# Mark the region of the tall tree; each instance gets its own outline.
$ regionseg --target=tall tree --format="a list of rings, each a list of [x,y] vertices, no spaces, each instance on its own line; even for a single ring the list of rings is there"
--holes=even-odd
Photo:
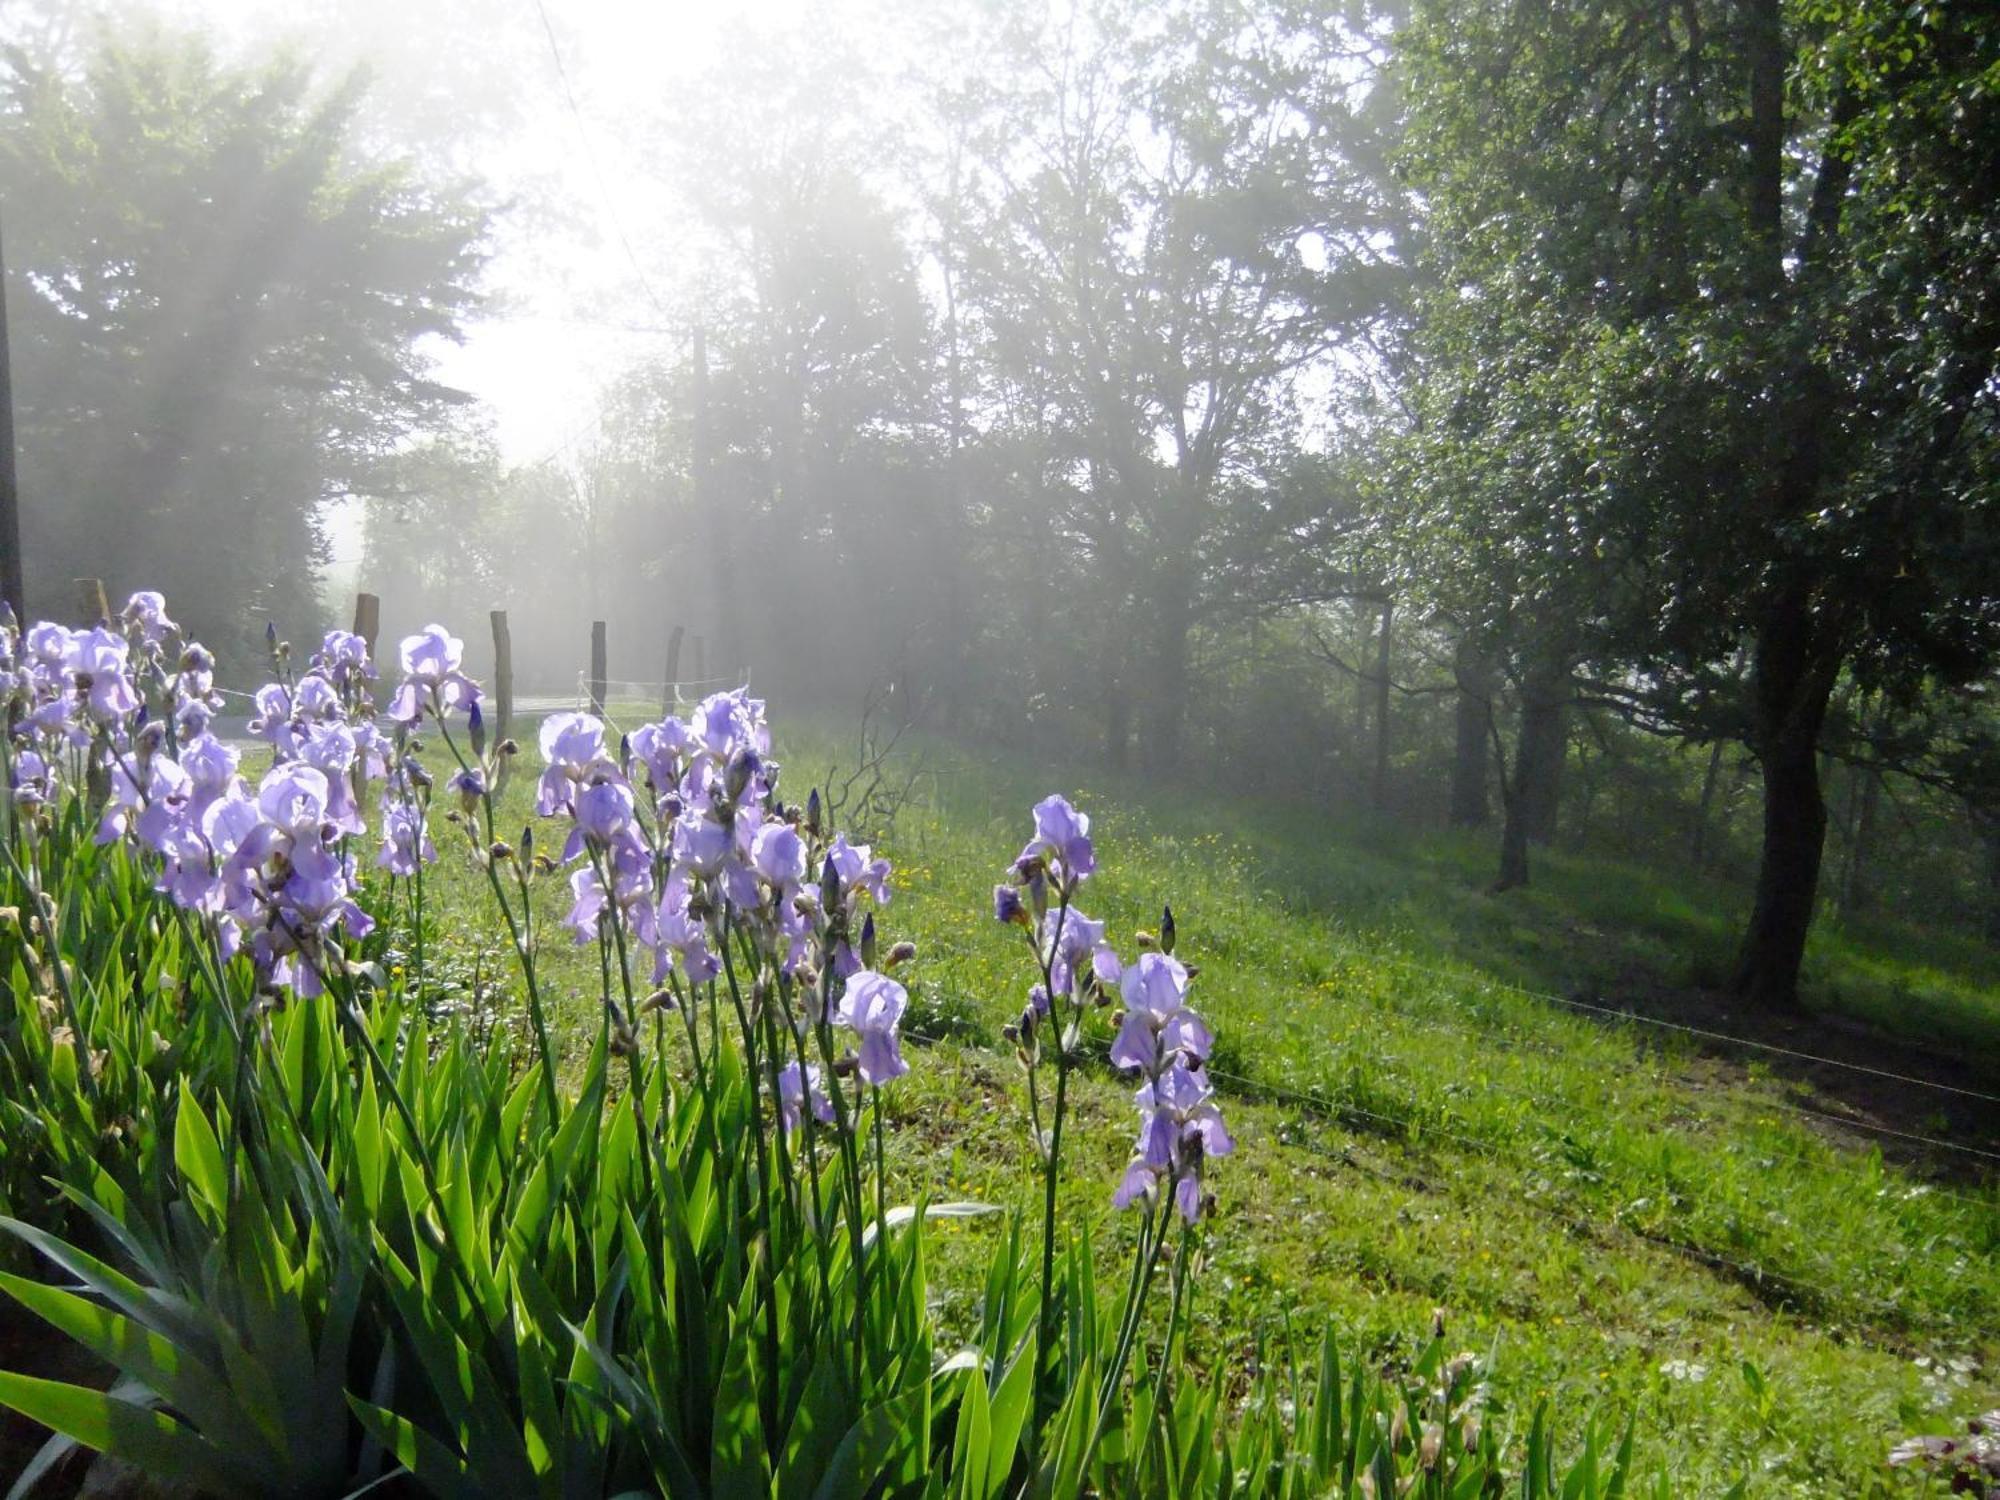
[[[2000,95],[1989,83],[2000,48],[2000,16],[1986,7],[1719,0],[1554,7],[1522,0],[1432,0],[1410,37],[1415,179],[1430,207],[1438,273],[1423,336],[1445,377],[1431,391],[1423,476],[1443,514],[1473,525],[1472,502],[1499,487],[1446,472],[1453,450],[1515,486],[1508,563],[1580,660],[1641,687],[1668,710],[1700,699],[1741,646],[1751,665],[1744,733],[1763,770],[1765,805],[1760,874],[1734,983],[1754,1003],[1792,1005],[1816,897],[1826,821],[1817,760],[1831,696],[1844,673],[1893,695],[1976,672],[2000,647],[2000,482],[1993,462],[2000,277]]]
[[[117,588],[166,588],[188,625],[219,648],[247,648],[271,614],[290,632],[313,623],[324,502],[372,493],[387,482],[396,448],[463,399],[431,378],[424,341],[453,337],[475,304],[484,216],[463,190],[424,182],[402,163],[362,157],[350,142],[363,91],[357,78],[323,91],[297,61],[250,69],[223,65],[200,41],[152,32],[104,39],[73,54],[8,50],[0,61],[0,192],[10,207],[18,416],[31,599],[54,608],[48,580],[98,574]]]
[[[1358,257],[1344,251],[1368,243],[1367,198],[1356,189],[1346,130],[1365,84],[1333,63],[1335,24],[1315,15],[1247,18],[1238,7],[1195,0],[1153,7],[1100,0],[1042,20],[1016,17],[1002,32],[978,156],[960,283],[1019,416],[1052,439],[1048,521],[1080,568],[1096,618],[1077,622],[1094,640],[1110,754],[1122,758],[1135,699],[1144,705],[1139,737],[1147,765],[1170,770],[1181,760],[1193,632],[1214,609],[1242,606],[1239,506],[1277,508],[1276,483],[1300,442],[1300,378],[1368,308]],[[1266,549],[1288,545],[1275,527],[1260,533]]]

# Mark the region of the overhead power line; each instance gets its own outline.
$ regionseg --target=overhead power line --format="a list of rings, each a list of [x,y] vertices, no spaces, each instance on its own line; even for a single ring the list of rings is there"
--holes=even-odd
[[[666,308],[654,291],[623,223],[579,107],[555,33],[543,0],[533,0],[548,46],[565,101],[575,123],[580,143],[597,185],[606,216],[637,278],[644,295],[661,317],[669,317]]]

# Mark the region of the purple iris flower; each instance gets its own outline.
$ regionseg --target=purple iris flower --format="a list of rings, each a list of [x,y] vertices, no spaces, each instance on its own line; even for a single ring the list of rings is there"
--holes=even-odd
[[[356,797],[351,775],[357,756],[355,737],[347,723],[336,721],[313,724],[300,747],[302,761],[322,772],[328,783],[327,819],[345,833],[365,832],[366,822]]]
[[[1059,863],[1068,882],[1078,881],[1094,872],[1095,864],[1093,847],[1089,838],[1090,817],[1075,810],[1061,795],[1051,795],[1035,805],[1036,836],[1022,850],[1016,865],[1028,865],[1038,859]]]
[[[461,811],[470,814],[485,795],[486,783],[483,771],[477,767],[463,767],[447,780],[447,788],[457,794]]]
[[[804,881],[807,868],[807,852],[804,842],[788,824],[773,821],[759,828],[751,847],[751,864],[756,873],[780,892],[782,898],[789,897]]]
[[[709,695],[696,707],[691,727],[705,754],[726,765],[746,749],[759,757],[767,754],[771,744],[762,700],[749,698],[747,688]]]
[[[239,752],[231,745],[208,734],[201,734],[183,743],[178,762],[189,774],[194,796],[204,809],[207,803],[227,790],[235,779],[240,762]]]
[[[688,893],[685,883],[677,877],[667,883],[667,905],[656,914],[653,930],[645,936],[663,964],[677,963],[690,982],[700,984],[714,978],[720,971],[720,964],[708,948],[706,927],[687,912]],[[665,978],[663,970],[655,979]]]
[[[317,673],[308,673],[300,678],[292,695],[291,710],[294,716],[310,720],[325,720],[343,717],[344,709],[339,693],[330,681]]]
[[[356,674],[370,678],[376,677],[376,669],[370,660],[366,640],[356,633],[335,629],[326,633],[320,650],[315,659],[315,665],[335,675]]]
[[[802,1065],[794,1060],[779,1073],[779,1109],[782,1128],[788,1132],[796,1129],[802,1122],[805,1110],[809,1106],[814,1117],[826,1124],[834,1124],[836,1117],[831,1101],[822,1087],[822,1072],[817,1064]]]
[[[575,826],[563,851],[563,863],[573,860],[590,848],[608,850],[621,842],[633,832],[634,800],[629,787],[616,780],[599,780],[584,788],[575,801]]]
[[[139,591],[131,595],[122,613],[124,618],[138,624],[146,642],[157,644],[168,632],[178,632],[179,626],[167,616],[164,595],[155,591]]]
[[[1017,888],[1007,884],[996,884],[993,894],[993,910],[995,919],[1003,924],[1020,923],[1025,925],[1028,921],[1025,905]]]
[[[836,1020],[855,1032],[859,1040],[858,1072],[865,1082],[878,1086],[907,1072],[909,1068],[899,1052],[898,1025],[908,1003],[907,993],[899,983],[875,971],[862,970],[847,981],[836,1010]]]
[[[175,723],[177,731],[183,738],[191,738],[207,735],[212,724],[216,710],[213,702],[198,697],[183,697],[177,706],[175,713]]]
[[[597,937],[600,919],[608,904],[605,890],[595,871],[587,866],[573,871],[570,879],[573,901],[570,909],[561,920],[561,925],[571,929],[579,946]]]
[[[677,865],[684,865],[699,877],[708,878],[720,873],[731,851],[732,841],[729,829],[696,812],[687,812],[675,821],[672,840],[673,856]]]
[[[1093,974],[1097,981],[1103,986],[1115,986],[1121,983],[1123,972],[1123,964],[1118,954],[1107,943],[1099,943],[1093,951],[1092,960]]]
[[[145,783],[144,793],[133,779],[134,772],[123,758],[113,761],[110,797],[100,821],[95,841],[101,845],[117,842],[133,831],[147,847],[156,849],[185,816],[191,786],[189,777],[179,764],[163,754],[155,754],[135,770]]]
[[[1051,911],[1045,914],[1042,924],[1042,950],[1048,955],[1057,993],[1067,996],[1073,992],[1075,971],[1102,945],[1105,923],[1089,918],[1074,908],[1059,911]]]
[[[417,875],[420,864],[435,861],[436,852],[421,811],[409,801],[400,799],[385,799],[382,810],[382,844],[376,863],[392,875],[408,878]]]
[[[660,795],[666,795],[677,787],[689,761],[700,745],[678,718],[669,717],[658,722],[643,726],[631,735],[631,752],[646,766],[653,789]]]
[[[22,642],[24,653],[29,662],[40,669],[45,680],[52,679],[72,662],[77,633],[52,622],[42,621],[29,628]]]
[[[1142,1157],[1135,1157],[1129,1163],[1113,1195],[1113,1206],[1123,1209],[1141,1201],[1158,1186],[1158,1174]]]
[[[1202,1019],[1184,1004],[1188,979],[1185,969],[1175,958],[1155,951],[1142,954],[1135,964],[1123,969],[1120,986],[1126,1012],[1109,1055],[1114,1067],[1157,1072],[1167,1058],[1178,1052],[1205,1060],[1212,1047],[1212,1037]]]
[[[538,784],[536,812],[545,817],[568,811],[577,787],[599,767],[611,768],[604,752],[606,730],[602,720],[583,712],[564,712],[551,715],[542,722],[538,739],[546,767]]]
[[[251,734],[272,744],[281,757],[290,757],[296,753],[296,741],[291,722],[293,715],[291,693],[282,683],[263,684],[253,695],[256,712],[247,725]]]
[[[1231,1155],[1236,1148],[1206,1081],[1178,1055],[1157,1080],[1147,1080],[1135,1093],[1142,1120],[1135,1152],[1113,1197],[1114,1205],[1123,1208],[1149,1195],[1163,1183],[1171,1186],[1176,1207],[1187,1223],[1196,1223],[1203,1210],[1202,1172],[1207,1159]]]
[[[871,858],[870,845],[850,845],[844,833],[837,833],[826,856],[833,865],[843,888],[850,889],[858,886],[866,891],[877,906],[886,906],[890,899],[887,883],[892,867],[887,859]]]
[[[442,626],[433,623],[417,634],[403,638],[398,653],[405,677],[391,701],[389,717],[404,724],[416,724],[427,707],[441,716],[478,698],[478,687],[462,672],[463,643]]]
[[[99,626],[73,639],[73,667],[91,717],[101,723],[114,723],[136,711],[142,705],[127,676],[129,646],[124,636]]]
[[[266,822],[291,838],[319,840],[321,827],[326,823],[329,792],[327,778],[319,769],[303,764],[288,764],[272,769],[260,784],[256,807]]]

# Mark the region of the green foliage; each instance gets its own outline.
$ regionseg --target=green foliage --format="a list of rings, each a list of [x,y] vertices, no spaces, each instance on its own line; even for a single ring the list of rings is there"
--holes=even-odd
[[[7,198],[7,248],[26,558],[33,578],[104,577],[115,594],[145,582],[186,601],[189,627],[230,659],[247,660],[265,611],[302,640],[312,619],[321,502],[385,487],[394,467],[383,456],[461,399],[431,379],[422,340],[453,336],[474,306],[486,217],[463,190],[423,180],[405,160],[369,158],[356,147],[361,79],[320,80],[297,58],[248,70],[223,63],[202,43],[150,28],[112,35],[107,25],[82,47],[9,49],[0,70],[0,191]],[[33,606],[54,615],[63,601],[37,596]]]
[[[972,1223],[991,1210],[965,1201],[868,1210],[860,1153],[776,1147],[747,1052],[728,1038],[676,1076],[668,1047],[621,1092],[614,1050],[601,1039],[554,1110],[505,1037],[483,1047],[459,1017],[428,1021],[364,952],[316,999],[242,1006],[244,973],[207,953],[122,850],[97,848],[74,805],[4,878],[8,898],[34,899],[18,880],[32,869],[71,963],[83,1046],[60,1041],[23,981],[1,1045],[21,1129],[6,1132],[10,1174],[53,1179],[57,1200],[31,1200],[0,1224],[40,1275],[0,1274],[0,1292],[118,1372],[112,1390],[0,1374],[0,1400],[58,1434],[21,1479],[21,1494],[76,1444],[214,1492],[336,1497],[399,1473],[437,1495],[983,1496],[1032,1494],[1319,1496],[1412,1482],[1424,1496],[1488,1494],[1515,1467],[1525,1496],[1621,1494],[1630,1441],[1609,1455],[1593,1432],[1567,1468],[1555,1464],[1542,1424],[1518,1452],[1487,1420],[1476,1360],[1449,1359],[1440,1333],[1396,1379],[1342,1367],[1329,1334],[1311,1371],[1293,1370],[1291,1342],[1272,1346],[1246,1392],[1175,1357],[1180,1297],[1156,1355],[1142,1332],[1144,1304],[1102,1296],[1090,1243],[1072,1243],[1044,1289],[1016,1224],[992,1239],[979,1317],[961,1344],[944,1335],[934,1308],[926,1223]],[[1046,1294],[1063,1337],[1045,1356],[1049,1417],[1033,1421],[1038,1319]],[[184,971],[171,1002],[127,979],[169,960]],[[9,962],[25,977],[46,968],[29,931],[9,933]],[[131,1034],[157,1026],[162,1044],[137,1052]],[[98,1120],[124,1110],[110,1151]]]

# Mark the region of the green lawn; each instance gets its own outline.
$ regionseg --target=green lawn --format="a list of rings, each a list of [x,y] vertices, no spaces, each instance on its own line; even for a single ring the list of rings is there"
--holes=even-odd
[[[1734,894],[1595,861],[1544,858],[1532,890],[1489,897],[1485,845],[1241,804],[1219,789],[1150,794],[1092,771],[931,745],[903,763],[918,775],[882,844],[898,866],[883,942],[913,938],[911,1031],[942,1040],[910,1048],[914,1070],[891,1093],[892,1158],[910,1189],[1028,1207],[1033,1191],[1017,1067],[998,1035],[1026,994],[1025,952],[989,915],[990,887],[1026,837],[1032,800],[1060,788],[1092,815],[1100,865],[1085,905],[1129,945],[1171,899],[1201,1005],[1219,1035],[1213,1066],[1240,1149],[1213,1172],[1220,1205],[1199,1290],[1192,1358],[1241,1366],[1331,1317],[1352,1352],[1394,1361],[1439,1308],[1463,1346],[1490,1355],[1494,1391],[1513,1420],[1546,1393],[1572,1433],[1588,1413],[1637,1422],[1642,1447],[1690,1495],[1718,1494],[1741,1474],[1757,1496],[1894,1494],[1881,1460],[1895,1438],[2000,1404],[2000,1191],[1969,1173],[1935,1180],[1798,1111],[1833,1107],[1765,1069],[1702,1056],[1677,1032],[1615,1024],[1523,991],[1607,993],[1636,971],[1675,983],[1711,970],[1727,950]],[[1993,956],[1971,945],[1888,929],[1821,936],[1812,954],[1812,985],[1850,1012],[1933,1029],[1963,1046],[2000,1034]],[[431,974],[450,979],[450,997],[521,1025],[506,954],[470,863],[441,836],[445,856],[430,881]],[[1067,1187],[1086,1216],[1107,1198],[1133,1129],[1125,1087],[1094,1069],[1081,1092]],[[540,892],[545,964],[566,1028],[594,1035],[597,960],[555,928],[568,888],[551,878]],[[971,1223],[936,1231],[944,1320],[966,1317],[993,1229]],[[776,727],[793,799],[842,755],[831,733],[785,723]],[[509,827],[526,820],[533,748],[507,795]],[[1128,1231],[1107,1206],[1095,1219],[1108,1254]]]

